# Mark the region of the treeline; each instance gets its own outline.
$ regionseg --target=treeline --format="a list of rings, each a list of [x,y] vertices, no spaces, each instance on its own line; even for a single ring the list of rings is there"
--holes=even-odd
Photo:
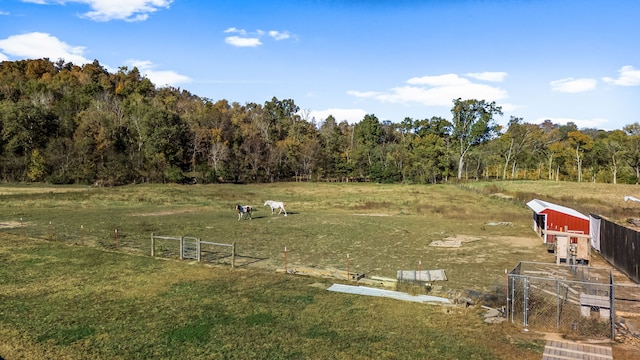
[[[512,117],[504,129],[498,126],[494,118],[503,112],[497,104],[475,99],[452,99],[451,119],[436,117],[421,119],[406,118],[400,122],[382,121],[370,113],[354,126],[330,116],[317,122],[291,100],[274,98],[262,104],[215,101],[172,87],[156,87],[135,68],[122,67],[115,73],[109,73],[98,61],[80,66],[65,62],[41,59],[0,62],[0,182],[44,181],[57,184],[79,183],[113,185],[150,182],[199,182],[357,181],[431,183],[446,181],[452,178],[479,179],[541,179],[637,183],[640,178],[640,125],[636,123],[614,131],[579,129],[572,123],[561,126],[548,121],[540,125],[527,123],[521,118]]]

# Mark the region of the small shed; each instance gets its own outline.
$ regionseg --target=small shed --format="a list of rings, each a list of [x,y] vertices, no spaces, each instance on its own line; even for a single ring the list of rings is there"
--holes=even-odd
[[[589,217],[573,209],[559,205],[536,199],[527,202],[527,206],[533,210],[533,230],[537,232],[543,239],[545,244],[551,244],[555,243],[555,236],[550,234],[546,234],[546,230],[561,231],[572,233],[589,235],[590,231],[590,226]],[[573,243],[577,243],[577,239],[571,239]]]

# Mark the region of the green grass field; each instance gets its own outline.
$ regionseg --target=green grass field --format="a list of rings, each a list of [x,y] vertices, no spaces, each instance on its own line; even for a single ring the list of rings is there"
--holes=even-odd
[[[41,192],[27,191],[20,193],[18,188],[7,188],[0,211],[0,218],[13,225],[4,230],[13,234],[115,250],[117,229],[118,251],[149,255],[151,233],[164,236],[191,236],[218,243],[236,243],[239,263],[251,268],[275,269],[284,267],[284,247],[288,250],[288,265],[329,269],[344,269],[349,253],[349,267],[355,272],[395,278],[397,270],[415,270],[421,261],[423,269],[444,269],[451,281],[441,284],[445,290],[471,289],[488,292],[501,281],[501,274],[521,260],[545,260],[547,255],[540,252],[541,243],[531,230],[530,211],[520,203],[492,197],[446,185],[416,186],[361,184],[318,184],[296,183],[271,185],[222,185],[200,186],[155,185],[133,186],[104,189],[76,188],[40,188]],[[268,199],[286,201],[289,216],[271,216],[269,208],[261,205]],[[257,209],[252,220],[238,221],[234,208],[237,203],[253,205]],[[460,248],[442,248],[430,246],[431,241],[460,237],[465,242]],[[178,257],[177,242],[167,242],[157,245],[162,248],[174,247],[173,256]],[[511,226],[490,224],[510,222]]]
[[[505,271],[521,261],[553,261],[531,229],[531,212],[516,195],[528,190],[508,190],[509,182],[497,189],[511,196],[487,196],[497,192],[494,183],[479,184],[472,190],[451,185],[412,186],[404,185],[290,183],[284,184],[184,186],[172,185],[141,185],[112,188],[25,186],[0,187],[0,263],[0,322],[0,357],[12,358],[125,359],[167,358],[238,359],[540,359],[544,342],[520,331],[516,324],[484,324],[480,307],[436,306],[329,292],[325,289],[337,280],[276,273],[284,266],[284,250],[287,246],[287,268],[345,269],[348,253],[350,271],[393,278],[398,270],[429,269],[444,269],[449,280],[435,283],[431,295],[449,296],[470,291],[500,300]],[[231,269],[227,260],[199,263],[163,257],[150,258],[150,234],[197,237],[207,241],[237,244],[237,269]],[[272,216],[263,202],[268,199],[286,201],[289,216]],[[238,203],[257,207],[253,220],[238,221],[234,206]],[[430,247],[432,241],[462,238],[462,246],[456,248]]]
[[[0,354],[8,359],[198,359],[498,359],[539,359],[540,341],[531,339],[518,339],[515,344],[507,334],[520,332],[515,326],[483,324],[481,311],[476,308],[434,306],[329,292],[324,289],[331,284],[330,280],[301,277],[254,270],[206,267],[177,261],[167,261],[39,240],[25,241],[14,236],[5,236],[2,241],[2,302],[0,329]]]

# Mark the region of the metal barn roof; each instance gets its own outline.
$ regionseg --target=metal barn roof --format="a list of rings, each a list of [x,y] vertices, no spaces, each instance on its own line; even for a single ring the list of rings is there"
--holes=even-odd
[[[526,204],[527,206],[537,213],[540,213],[547,209],[559,212],[579,218],[586,220],[589,220],[589,218],[583,214],[573,209],[569,208],[559,205],[547,202],[537,199],[533,199]]]

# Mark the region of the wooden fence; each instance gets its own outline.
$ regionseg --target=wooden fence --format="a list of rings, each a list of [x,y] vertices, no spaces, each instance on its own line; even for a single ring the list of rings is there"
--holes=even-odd
[[[599,215],[590,214],[591,219],[592,235],[595,238],[592,244],[596,250],[598,250],[605,259],[619,270],[626,274],[630,279],[637,283],[640,283],[640,232],[615,223]]]

